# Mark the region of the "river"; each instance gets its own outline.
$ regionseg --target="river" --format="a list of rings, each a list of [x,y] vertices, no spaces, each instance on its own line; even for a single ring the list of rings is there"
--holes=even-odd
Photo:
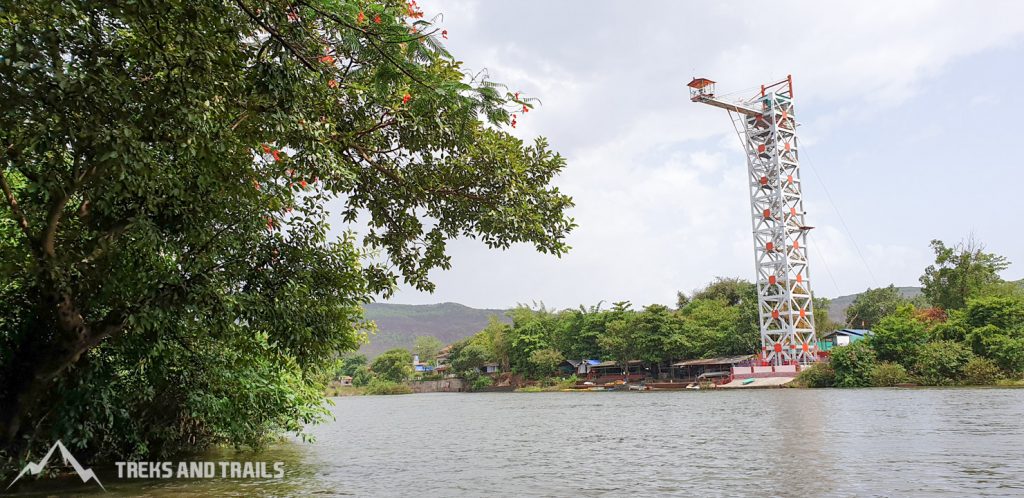
[[[1024,389],[775,389],[738,391],[429,394],[336,398],[332,410],[337,420],[312,428],[316,443],[283,442],[259,454],[219,454],[206,458],[285,462],[284,479],[206,480],[104,480],[110,495],[279,496],[617,496],[634,495],[733,496],[1024,496]]]

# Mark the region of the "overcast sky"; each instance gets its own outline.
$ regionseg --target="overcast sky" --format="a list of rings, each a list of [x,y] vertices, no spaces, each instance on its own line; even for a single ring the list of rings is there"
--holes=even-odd
[[[450,243],[454,269],[431,274],[438,287],[433,295],[403,289],[389,302],[419,304],[452,301],[476,307],[504,307],[537,301],[558,309],[627,299],[637,305],[674,303],[676,290],[691,291],[718,276],[754,277],[754,264],[744,156],[725,111],[689,102],[685,85],[694,75],[718,80],[718,93],[746,92],[793,74],[808,224],[816,226],[809,239],[814,294],[833,297],[888,284],[913,285],[933,257],[927,243],[936,237],[953,243],[971,234],[1014,263],[1003,277],[1024,278],[1024,246],[1020,229],[1024,204],[1020,133],[1024,104],[1024,2],[771,2],[673,2],[420,0],[428,16],[443,12],[449,50],[471,70],[487,69],[493,79],[541,99],[544,105],[520,119],[514,134],[528,140],[542,134],[569,162],[557,185],[576,199],[571,214],[580,226],[570,237],[571,252],[560,259],[536,253],[527,245],[500,252],[466,239]]]

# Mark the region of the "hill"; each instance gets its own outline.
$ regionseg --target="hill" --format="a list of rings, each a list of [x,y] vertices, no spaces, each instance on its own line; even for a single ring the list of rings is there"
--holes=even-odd
[[[411,305],[380,303],[370,303],[365,306],[365,317],[376,322],[378,330],[376,334],[370,337],[370,342],[360,349],[360,353],[373,357],[389,349],[400,347],[411,349],[417,336],[433,336],[448,344],[474,334],[485,327],[492,316],[507,322],[511,322],[505,315],[507,310],[491,309],[477,309],[454,303],[444,303],[428,305]]]
[[[845,316],[846,310],[861,293],[842,296],[831,299],[831,306],[829,310],[829,317],[834,321],[840,323],[845,322]],[[922,294],[922,289],[919,287],[899,287],[897,288],[904,297],[910,299],[918,296]]]

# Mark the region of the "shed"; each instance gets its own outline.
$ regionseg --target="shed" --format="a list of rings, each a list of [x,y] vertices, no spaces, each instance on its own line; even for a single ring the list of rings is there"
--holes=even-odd
[[[739,355],[734,356],[687,360],[673,364],[673,377],[687,379],[696,379],[701,376],[705,376],[722,372],[731,373],[732,367],[739,366],[748,365],[752,363],[754,359],[754,355]]]
[[[601,360],[591,359],[582,359],[580,360],[566,360],[561,363],[558,368],[560,373],[564,375],[572,375],[585,376],[590,373],[592,367],[601,364]]]
[[[836,347],[848,345],[861,340],[872,333],[870,329],[841,329],[830,332],[819,339],[819,350],[824,352]]]
[[[628,380],[640,380],[647,377],[642,360],[629,360],[627,364],[625,371],[619,362],[613,361],[605,361],[589,365],[588,378],[596,378],[598,379],[614,377],[618,379],[625,378]]]

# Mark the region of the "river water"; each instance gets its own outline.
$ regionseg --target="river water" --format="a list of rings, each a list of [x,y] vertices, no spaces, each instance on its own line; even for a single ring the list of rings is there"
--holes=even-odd
[[[621,496],[630,495],[736,496],[1024,496],[1024,389],[776,389],[739,391],[428,394],[334,398],[335,421],[312,428],[316,443],[283,442],[259,454],[219,454],[209,458],[285,462],[284,479],[126,481],[108,477],[103,481],[111,495],[184,496],[312,496]]]

